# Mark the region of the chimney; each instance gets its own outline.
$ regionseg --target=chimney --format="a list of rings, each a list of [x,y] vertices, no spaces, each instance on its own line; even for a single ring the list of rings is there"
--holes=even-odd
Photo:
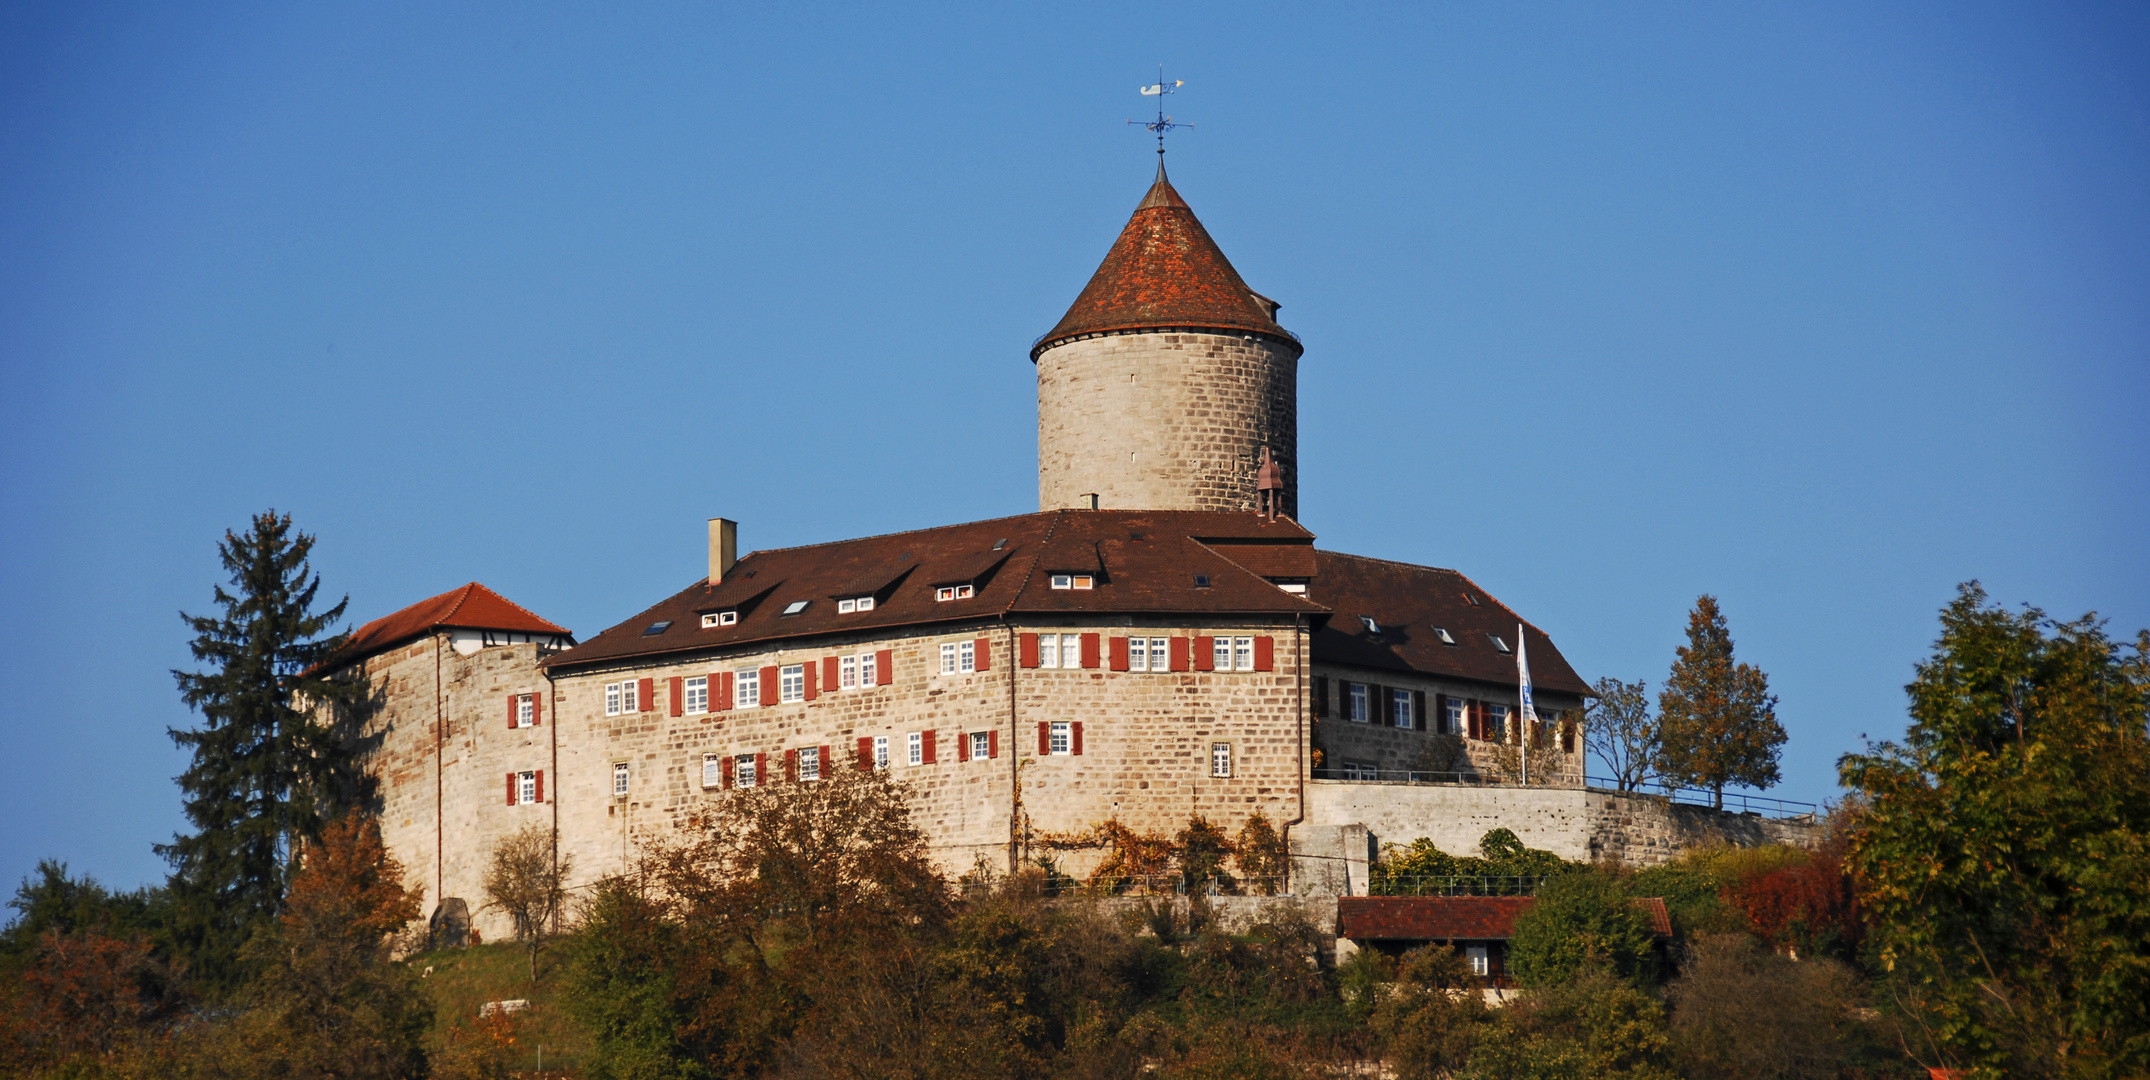
[[[737,522],[722,518],[712,518],[708,520],[709,564],[708,585],[713,586],[720,585],[737,560]]]

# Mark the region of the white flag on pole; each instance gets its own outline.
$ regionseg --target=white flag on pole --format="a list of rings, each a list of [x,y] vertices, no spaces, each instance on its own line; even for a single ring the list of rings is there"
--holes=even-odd
[[[1528,752],[1535,738],[1538,721],[1535,711],[1527,655],[1527,647],[1523,624],[1519,623],[1517,629],[1516,655],[1518,666],[1520,713],[1520,735],[1523,784],[1528,785]]]

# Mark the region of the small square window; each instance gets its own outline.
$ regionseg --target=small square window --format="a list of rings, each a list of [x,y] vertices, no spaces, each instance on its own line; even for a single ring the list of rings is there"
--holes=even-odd
[[[890,763],[889,758],[889,738],[885,736],[875,736],[872,743],[873,762],[875,769],[887,769]]]
[[[739,612],[735,611],[727,611],[718,613],[717,617],[718,625],[723,626],[729,626],[736,625],[739,617]]]
[[[923,764],[923,733],[914,732],[907,735],[906,761],[908,765],[918,766]]]
[[[976,732],[968,734],[969,744],[969,757],[973,760],[984,760],[991,757],[991,737],[989,732]]]
[[[1211,776],[1217,778],[1230,778],[1232,774],[1232,748],[1230,743],[1219,742],[1211,744]]]
[[[1194,584],[1197,589],[1206,589],[1211,587],[1210,575],[1205,574],[1196,574],[1194,577]]]
[[[1077,590],[1088,590],[1093,588],[1094,580],[1093,575],[1079,574],[1073,576],[1072,587]]]
[[[708,712],[708,678],[704,676],[687,677],[683,682],[684,696],[684,712],[690,714],[700,714]]]
[[[974,586],[970,584],[962,584],[950,586],[941,586],[936,589],[936,600],[942,602],[972,598],[974,594]]]
[[[722,757],[715,754],[705,754],[702,763],[702,772],[701,785],[705,788],[720,788],[722,784]]]
[[[1069,574],[1053,574],[1050,578],[1050,588],[1055,589],[1073,589],[1073,577]]]
[[[617,762],[613,764],[612,785],[612,795],[617,798],[624,798],[629,792],[629,765],[625,762]]]
[[[1063,756],[1072,754],[1071,722],[1059,721],[1050,723],[1048,738],[1048,748],[1050,755]]]
[[[808,747],[797,750],[796,755],[798,777],[802,781],[815,781],[820,779],[821,760],[819,747]]]
[[[811,600],[799,600],[789,604],[780,612],[784,616],[794,616],[806,610],[810,604]]]
[[[847,614],[854,613],[857,609],[857,600],[852,598],[846,598],[837,600],[837,609],[840,614]]]
[[[757,778],[756,755],[749,753],[737,755],[734,759],[734,770],[735,786],[741,788],[750,788],[756,786]]]
[[[779,699],[780,703],[796,703],[804,700],[804,664],[800,665],[787,665],[780,668],[780,676]]]
[[[713,628],[719,626],[721,617],[720,613],[709,613],[701,616],[700,622],[701,628]]]

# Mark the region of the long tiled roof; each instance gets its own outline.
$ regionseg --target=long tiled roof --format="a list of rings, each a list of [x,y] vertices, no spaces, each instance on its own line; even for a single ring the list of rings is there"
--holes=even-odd
[[[1082,336],[1144,330],[1219,330],[1260,334],[1297,344],[1273,317],[1274,304],[1266,304],[1250,289],[1167,179],[1160,161],[1158,177],[1096,272],[1059,323],[1032,348],[1032,358],[1055,345]]]
[[[703,580],[545,663],[555,668],[772,641],[1020,614],[1031,619],[1057,614],[1305,615],[1317,620],[1327,609],[1279,589],[1228,555],[1270,546],[1298,548],[1310,564],[1313,535],[1289,519],[1269,521],[1251,513],[1067,509],[810,546],[753,552],[739,559],[718,586]],[[1088,590],[1050,588],[1050,576],[1058,572],[1091,574],[1096,584]],[[871,594],[876,604],[869,612],[838,613],[837,600]],[[938,602],[937,586],[970,583],[974,596]],[[703,627],[703,614],[737,611],[736,625]]]
[[[1459,572],[1320,550],[1315,552],[1316,571],[1309,597],[1333,611],[1333,616],[1313,633],[1312,648],[1316,662],[1371,669],[1443,674],[1480,681],[1513,684],[1518,676],[1515,655],[1499,651],[1489,635],[1498,635],[1511,649],[1516,646],[1517,625],[1522,622],[1534,688],[1587,695],[1589,688],[1545,635]],[[1436,629],[1446,629],[1456,644],[1442,642]]]
[[[438,628],[485,629],[524,633],[570,636],[569,630],[540,617],[478,582],[474,582],[413,604],[360,626],[331,664],[341,664],[365,657]]]
[[[1337,936],[1357,940],[1437,941],[1476,940],[1504,940],[1511,937],[1515,920],[1534,905],[1535,897],[1456,896],[1444,897],[1338,897]],[[1629,901],[1648,920],[1652,934],[1666,939],[1672,936],[1671,921],[1662,897],[1645,897]]]

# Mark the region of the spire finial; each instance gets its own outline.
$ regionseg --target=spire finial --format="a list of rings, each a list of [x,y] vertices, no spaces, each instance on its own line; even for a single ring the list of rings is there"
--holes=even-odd
[[[1178,88],[1185,85],[1184,80],[1167,81],[1163,75],[1163,65],[1159,64],[1157,83],[1139,88],[1143,96],[1154,96],[1158,98],[1158,112],[1155,121],[1126,121],[1131,125],[1138,125],[1156,134],[1158,139],[1159,179],[1163,181],[1163,156],[1165,152],[1164,137],[1166,132],[1179,128],[1193,128],[1193,123],[1177,123],[1163,111],[1164,96],[1175,93]]]

